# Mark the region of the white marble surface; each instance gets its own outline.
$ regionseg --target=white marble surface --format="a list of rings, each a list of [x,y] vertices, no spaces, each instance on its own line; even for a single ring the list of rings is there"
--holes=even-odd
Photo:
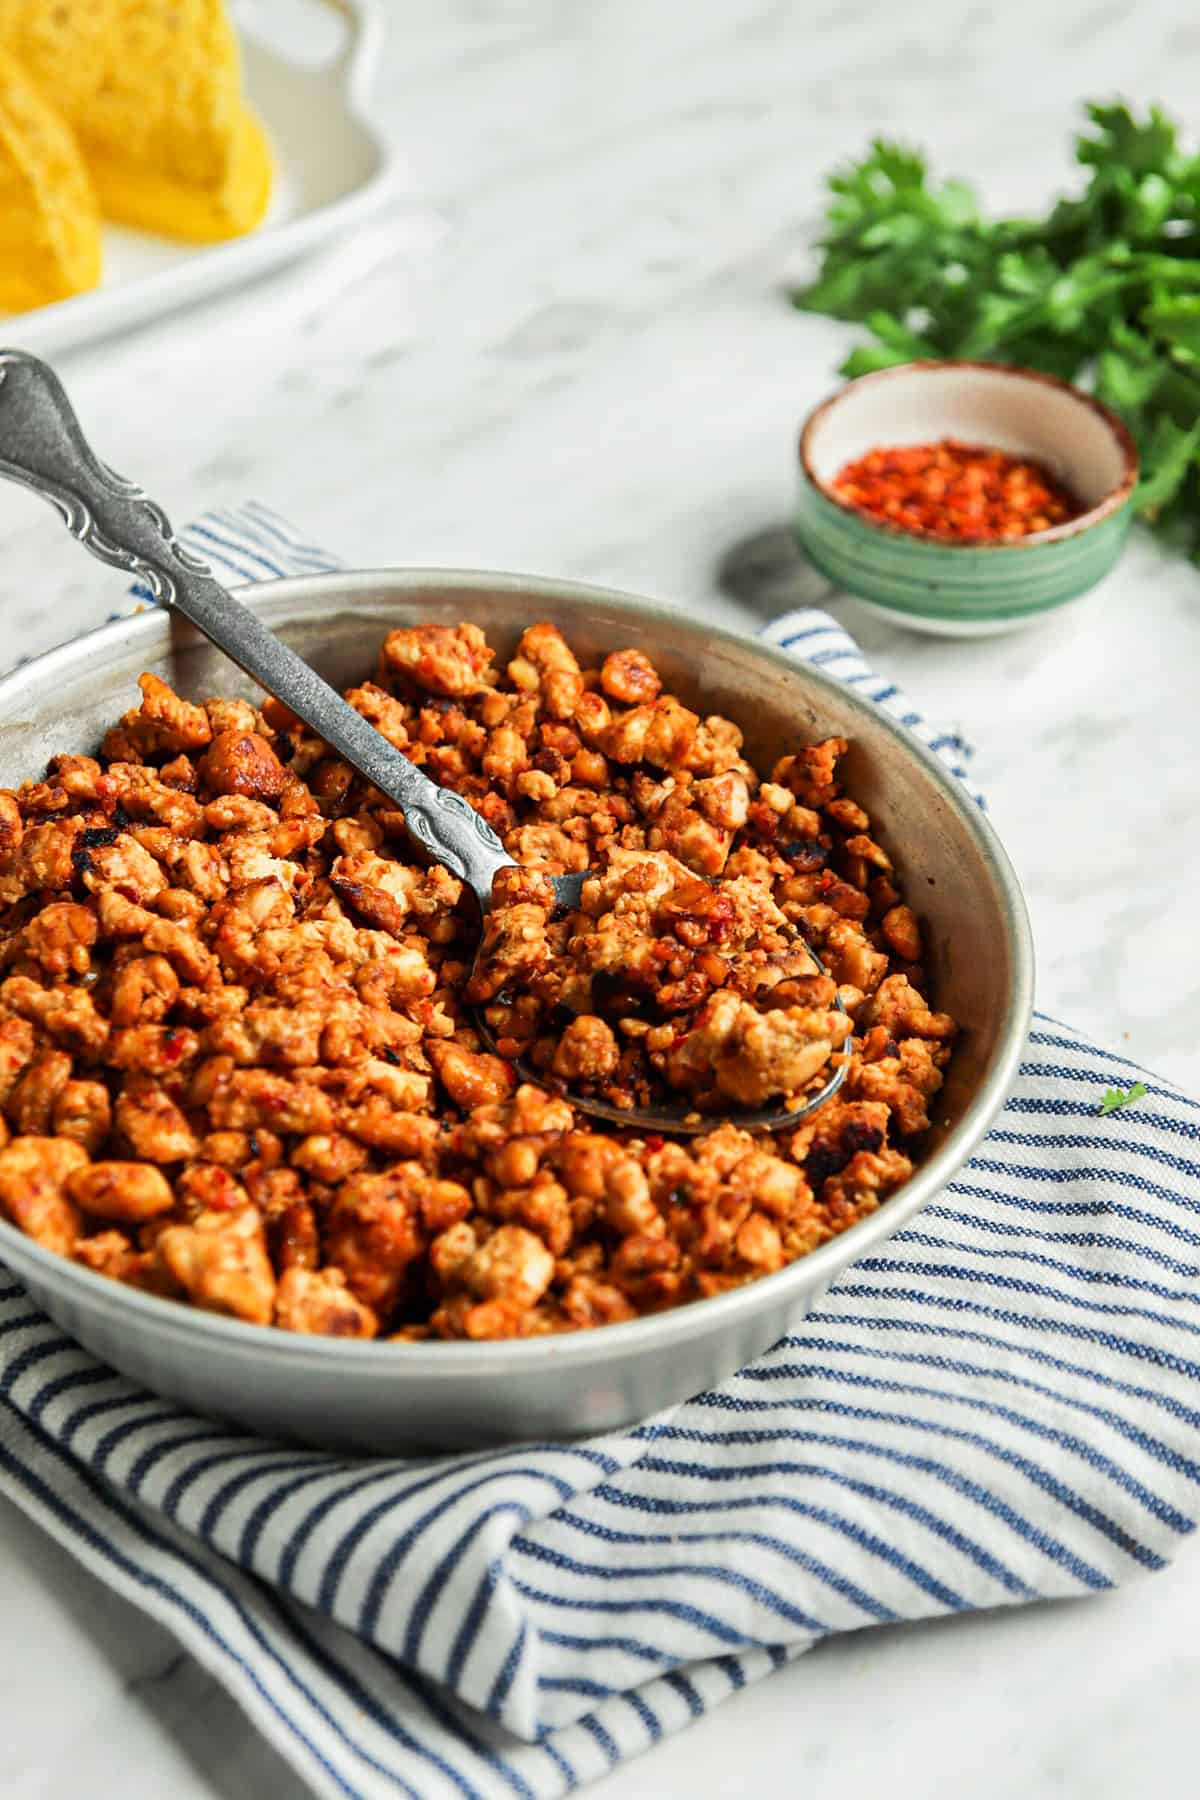
[[[177,515],[254,492],[360,562],[483,565],[573,574],[656,594],[735,626],[825,590],[790,562],[778,531],[789,507],[791,439],[799,416],[829,385],[845,334],[784,307],[778,287],[803,269],[822,171],[879,129],[917,138],[1001,205],[1036,204],[1067,175],[1066,136],[1077,99],[1119,90],[1193,112],[1200,27],[1171,5],[1069,0],[1058,6],[933,0],[918,9],[771,0],[617,0],[572,8],[547,0],[395,0],[378,101],[422,217],[400,211],[343,251],[203,310],[63,360],[81,412],[112,463],[144,478]],[[920,640],[871,622],[841,599],[835,610],[930,712],[965,729],[978,746],[977,775],[1028,889],[1038,938],[1041,1003],[1195,1090],[1200,1087],[1195,930],[1200,574],[1137,539],[1108,587],[1062,621],[1027,636],[961,645]],[[1188,1785],[1200,1676],[1195,1640],[1200,1554],[1187,1549],[1171,1572],[1101,1601],[860,1636],[819,1650],[607,1782],[606,1800],[819,1789],[824,1800],[847,1800],[885,1784],[893,1797],[1081,1795],[1104,1800]],[[0,1660],[6,1800],[109,1795],[235,1800],[300,1791],[220,1692],[166,1638],[84,1576],[10,1509],[0,1510],[6,1653]],[[120,594],[31,500],[0,492],[0,589],[6,662],[93,622]]]

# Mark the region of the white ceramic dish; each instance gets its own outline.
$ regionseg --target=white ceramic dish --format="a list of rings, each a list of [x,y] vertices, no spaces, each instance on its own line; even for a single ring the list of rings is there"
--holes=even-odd
[[[365,116],[366,97],[382,32],[382,0],[326,0],[299,10],[292,0],[257,0],[233,8],[241,31],[248,98],[265,125],[276,160],[275,185],[267,219],[252,235],[210,247],[181,244],[149,234],[109,226],[105,232],[105,275],[98,290],[22,314],[0,314],[0,336],[39,353],[63,350],[138,324],[237,285],[346,232],[382,204],[394,184],[389,149]],[[341,28],[342,43],[332,57],[316,66],[295,58],[292,47],[325,34],[304,27],[328,24]]]

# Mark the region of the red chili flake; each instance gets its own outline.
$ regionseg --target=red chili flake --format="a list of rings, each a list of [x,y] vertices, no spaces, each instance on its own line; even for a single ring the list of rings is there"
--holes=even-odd
[[[645,1140],[645,1146],[648,1152],[652,1153],[656,1153],[664,1149],[665,1141],[661,1136],[655,1135],[650,1135]]]
[[[873,517],[914,534],[962,542],[1013,541],[1076,518],[1086,509],[1043,463],[992,448],[946,439],[931,444],[877,448],[844,466],[832,482],[838,499]]]
[[[237,1187],[230,1176],[221,1170],[218,1174],[214,1173],[211,1189],[207,1197],[207,1205],[214,1211],[232,1210],[239,1200]]]
[[[173,1064],[179,1061],[183,1053],[185,1041],[181,1033],[169,1029],[162,1040],[161,1053],[163,1061],[168,1064]]]

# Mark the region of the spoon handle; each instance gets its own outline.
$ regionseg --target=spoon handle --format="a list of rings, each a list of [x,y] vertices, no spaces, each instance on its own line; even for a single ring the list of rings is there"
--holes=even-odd
[[[205,562],[179,543],[165,512],[138,487],[103,464],[92,451],[56,374],[39,360],[21,352],[0,350],[0,474],[40,494],[55,506],[70,531],[93,555],[141,580],[159,602],[182,615],[403,811],[408,832],[431,857],[470,885],[486,910],[496,872],[514,861],[482,817],[460,795],[433,782],[401,754],[251,612],[220,585]]]

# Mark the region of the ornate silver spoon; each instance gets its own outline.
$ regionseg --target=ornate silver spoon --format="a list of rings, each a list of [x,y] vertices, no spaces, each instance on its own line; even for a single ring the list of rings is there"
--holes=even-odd
[[[516,864],[492,829],[462,796],[431,781],[218,582],[207,564],[178,543],[165,512],[136,485],[115,473],[95,456],[54,371],[37,359],[20,351],[0,351],[0,475],[33,490],[55,505],[70,532],[97,558],[140,579],[160,603],[181,614],[403,812],[406,829],[420,848],[472,888],[483,914],[489,910],[497,871]],[[697,1112],[693,1103],[629,1110],[572,1091],[571,1100],[582,1111],[630,1128],[687,1135],[713,1129],[723,1115]],[[759,1110],[732,1110],[727,1116],[746,1129],[773,1130],[794,1126],[830,1098],[845,1077],[842,1061],[818,1092]],[[551,876],[557,905],[576,912],[587,872]],[[496,1043],[480,1008],[473,1011],[475,1025],[493,1050]],[[515,1066],[524,1079],[541,1084],[545,1074],[517,1059]]]

